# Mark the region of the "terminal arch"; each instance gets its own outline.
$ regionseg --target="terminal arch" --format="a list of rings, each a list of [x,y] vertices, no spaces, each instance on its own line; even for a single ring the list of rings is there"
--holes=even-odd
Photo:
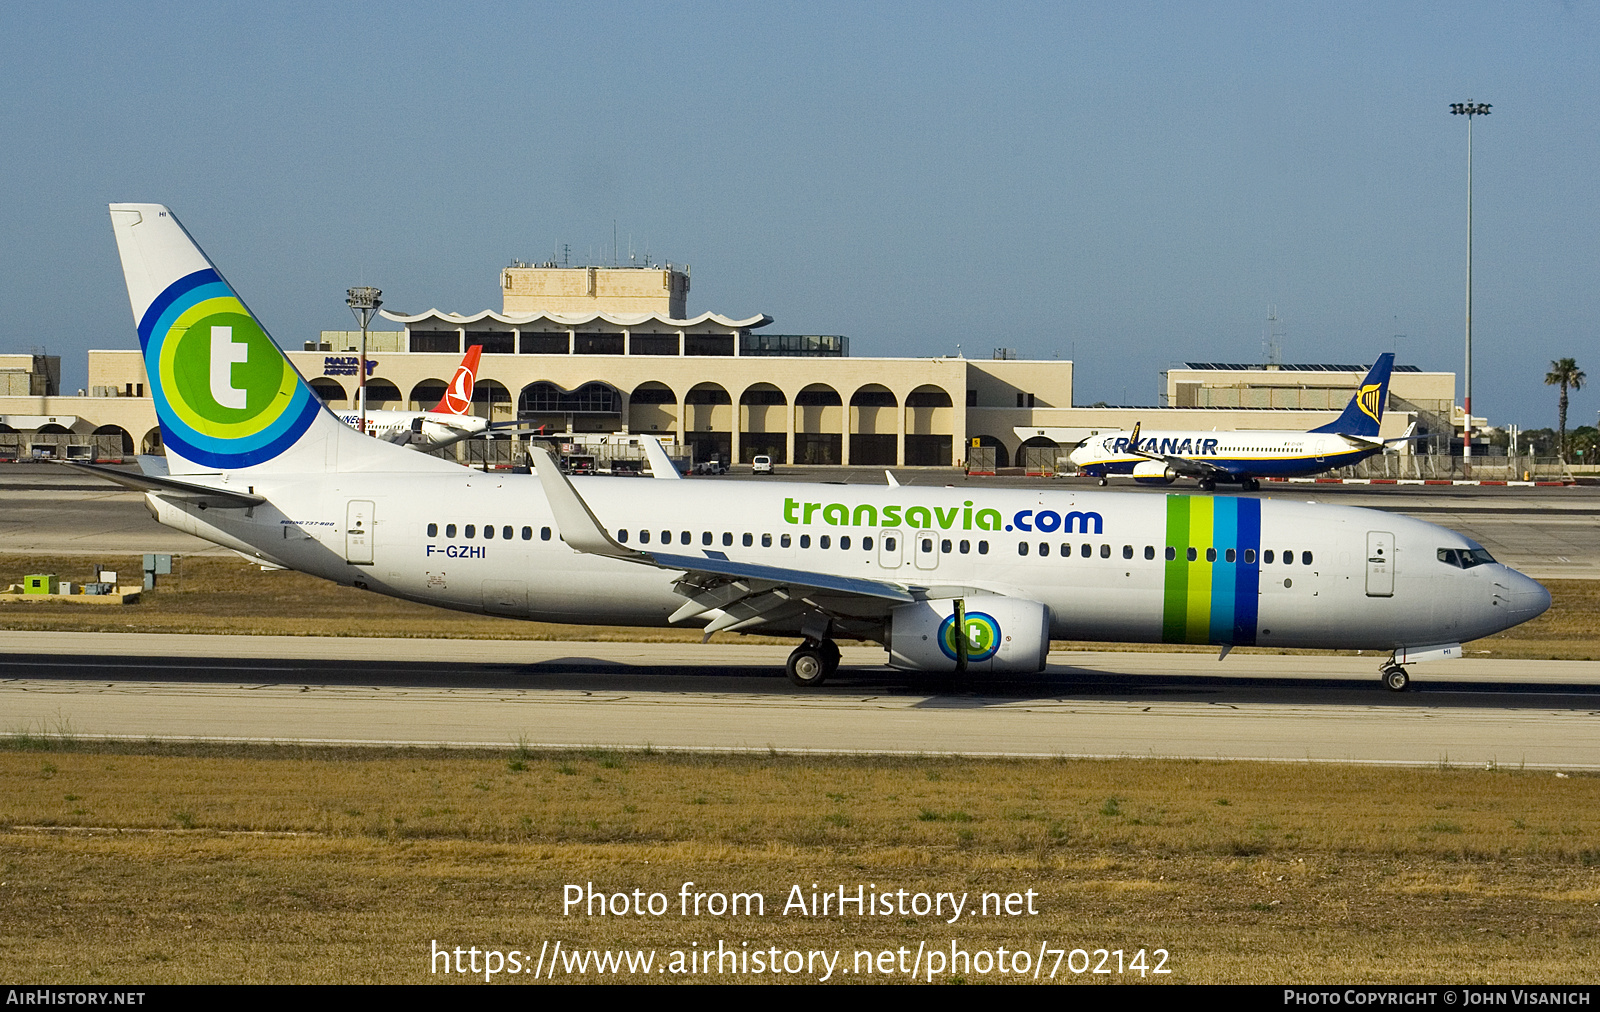
[[[726,463],[732,463],[733,409],[731,397],[723,386],[714,382],[703,382],[691,388],[685,396],[685,443],[691,448],[695,462],[708,461],[714,456]]]
[[[635,388],[629,396],[628,431],[671,434],[675,440],[678,427],[678,405],[677,396],[670,387],[658,381],[648,381]]]
[[[825,383],[814,383],[805,387],[794,396],[794,449],[793,462],[799,464],[839,464],[843,462],[843,436],[845,425],[843,401],[837,390]]]
[[[878,384],[867,384],[858,389],[850,398],[850,441],[849,460],[852,465],[877,466],[894,466],[897,462],[897,445],[899,429],[898,399],[888,388]]]
[[[948,391],[936,385],[926,384],[915,388],[906,398],[904,415],[905,419],[905,452],[904,463],[909,466],[949,466],[953,461],[954,425],[953,399]]]
[[[160,428],[156,427],[149,430],[142,439],[142,453],[148,455],[164,455],[164,446]]]
[[[132,435],[120,426],[107,424],[98,427],[93,430],[93,436],[111,436],[120,437],[119,444],[121,453],[126,456],[134,454],[134,441]]]
[[[366,382],[366,408],[377,410],[388,409],[398,409],[402,407],[400,391],[394,383],[386,379],[372,378]]]
[[[511,397],[508,389],[499,381],[492,379],[482,379],[475,383],[472,395],[472,410],[474,414],[492,419],[499,418],[509,418],[512,413]]]
[[[740,428],[740,461],[749,464],[758,455],[768,455],[774,463],[787,463],[788,401],[781,389],[771,383],[756,383],[746,388],[740,396],[739,420]]]
[[[447,381],[435,378],[430,378],[421,381],[414,385],[409,395],[409,410],[427,411],[432,409],[440,403],[448,387]]]
[[[325,377],[318,377],[309,381],[310,388],[320,401],[331,406],[342,406],[348,395],[343,385],[336,380]]]
[[[1060,453],[1059,443],[1045,437],[1036,436],[1023,441],[1018,449],[1015,460],[1016,466],[1024,468],[1031,472],[1053,472]]]

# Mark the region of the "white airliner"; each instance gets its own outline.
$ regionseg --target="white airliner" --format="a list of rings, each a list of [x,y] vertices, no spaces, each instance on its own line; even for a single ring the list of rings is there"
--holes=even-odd
[[[1307,476],[1354,464],[1385,449],[1388,444],[1408,441],[1411,435],[1389,440],[1378,440],[1394,355],[1386,352],[1375,362],[1340,416],[1332,423],[1307,431],[1258,430],[1230,431],[1163,431],[1142,433],[1139,424],[1132,430],[1094,436],[1072,452],[1069,458],[1084,473],[1100,478],[1103,486],[1112,474],[1126,474],[1146,484],[1170,484],[1180,476],[1196,478],[1203,489],[1210,492],[1219,483],[1237,483],[1247,490],[1259,490],[1259,478]]]
[[[85,465],[105,477],[143,490],[158,521],[262,561],[392,596],[473,612],[572,623],[666,626],[675,623],[800,637],[787,668],[796,685],[819,685],[838,665],[837,637],[877,641],[896,668],[934,672],[1035,672],[1043,669],[1051,638],[1214,645],[1369,649],[1391,652],[1381,674],[1391,689],[1405,687],[1407,662],[1457,656],[1461,643],[1527,621],[1549,607],[1549,593],[1457,533],[1406,517],[1358,509],[1251,498],[900,486],[635,480],[563,476],[545,451],[533,449],[538,475],[484,474],[359,435],[329,413],[170,212],[158,204],[115,204],[110,210],[167,453],[168,474],[136,475]]]
[[[481,345],[472,345],[468,350],[437,405],[429,411],[368,410],[365,414],[365,433],[388,442],[425,452],[452,445],[463,440],[493,432],[522,433],[541,430],[520,428],[517,421],[495,423],[471,413],[473,388],[481,353]],[[355,410],[337,414],[342,422],[360,431],[362,427],[362,412]]]

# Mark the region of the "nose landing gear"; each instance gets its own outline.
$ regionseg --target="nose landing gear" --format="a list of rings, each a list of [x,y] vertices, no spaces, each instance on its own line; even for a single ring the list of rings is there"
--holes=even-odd
[[[836,671],[840,661],[841,653],[835,642],[831,639],[813,640],[808,639],[793,651],[787,660],[787,676],[793,685],[804,688],[818,687]]]
[[[1401,692],[1407,689],[1409,682],[1409,676],[1404,667],[1391,661],[1382,668],[1380,674],[1381,680],[1384,686],[1392,691]]]

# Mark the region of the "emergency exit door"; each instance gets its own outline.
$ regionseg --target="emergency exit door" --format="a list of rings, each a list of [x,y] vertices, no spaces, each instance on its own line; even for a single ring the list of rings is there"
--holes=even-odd
[[[374,502],[365,500],[351,500],[347,506],[346,543],[346,559],[350,564],[361,565],[370,565],[373,561],[373,546],[372,535]]]
[[[1394,589],[1394,534],[1385,532],[1369,532],[1367,536],[1366,596],[1377,597],[1392,597]]]

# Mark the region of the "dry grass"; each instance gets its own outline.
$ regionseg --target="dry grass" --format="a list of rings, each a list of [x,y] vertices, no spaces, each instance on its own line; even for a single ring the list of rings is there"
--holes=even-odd
[[[216,746],[123,746],[19,739],[0,758],[0,951],[16,978],[40,981],[426,981],[429,943],[536,950],[545,938],[571,945],[688,948],[692,943],[834,949],[962,946],[1168,948],[1175,981],[1587,981],[1600,931],[1600,778],[1514,771],[1146,761],[1117,762],[651,755],[600,751],[472,753]],[[911,890],[1038,892],[1039,916],[945,922],[926,916],[800,918],[778,914],[793,884]],[[562,917],[561,887],[591,881],[606,891],[658,891],[675,898],[684,880],[707,890],[764,892],[768,915],[754,919]]]
[[[213,633],[280,635],[670,642],[699,641],[699,630],[567,625],[521,621],[455,612],[389,598],[293,572],[266,572],[237,558],[191,557],[174,559],[174,573],[140,604],[122,608],[56,604],[0,604],[0,629],[74,631]],[[1600,660],[1600,581],[1549,581],[1555,604],[1543,617],[1468,646],[1468,656],[1580,660]],[[75,581],[89,577],[89,561],[46,556],[0,555],[0,584],[19,583],[27,573],[52,572]],[[1061,648],[1215,652],[1215,647],[1076,642],[1057,644]],[[139,556],[101,558],[102,564],[118,568],[124,582],[133,582],[141,567]],[[718,633],[712,642],[789,643],[793,640]],[[1282,653],[1243,647],[1240,652]]]

